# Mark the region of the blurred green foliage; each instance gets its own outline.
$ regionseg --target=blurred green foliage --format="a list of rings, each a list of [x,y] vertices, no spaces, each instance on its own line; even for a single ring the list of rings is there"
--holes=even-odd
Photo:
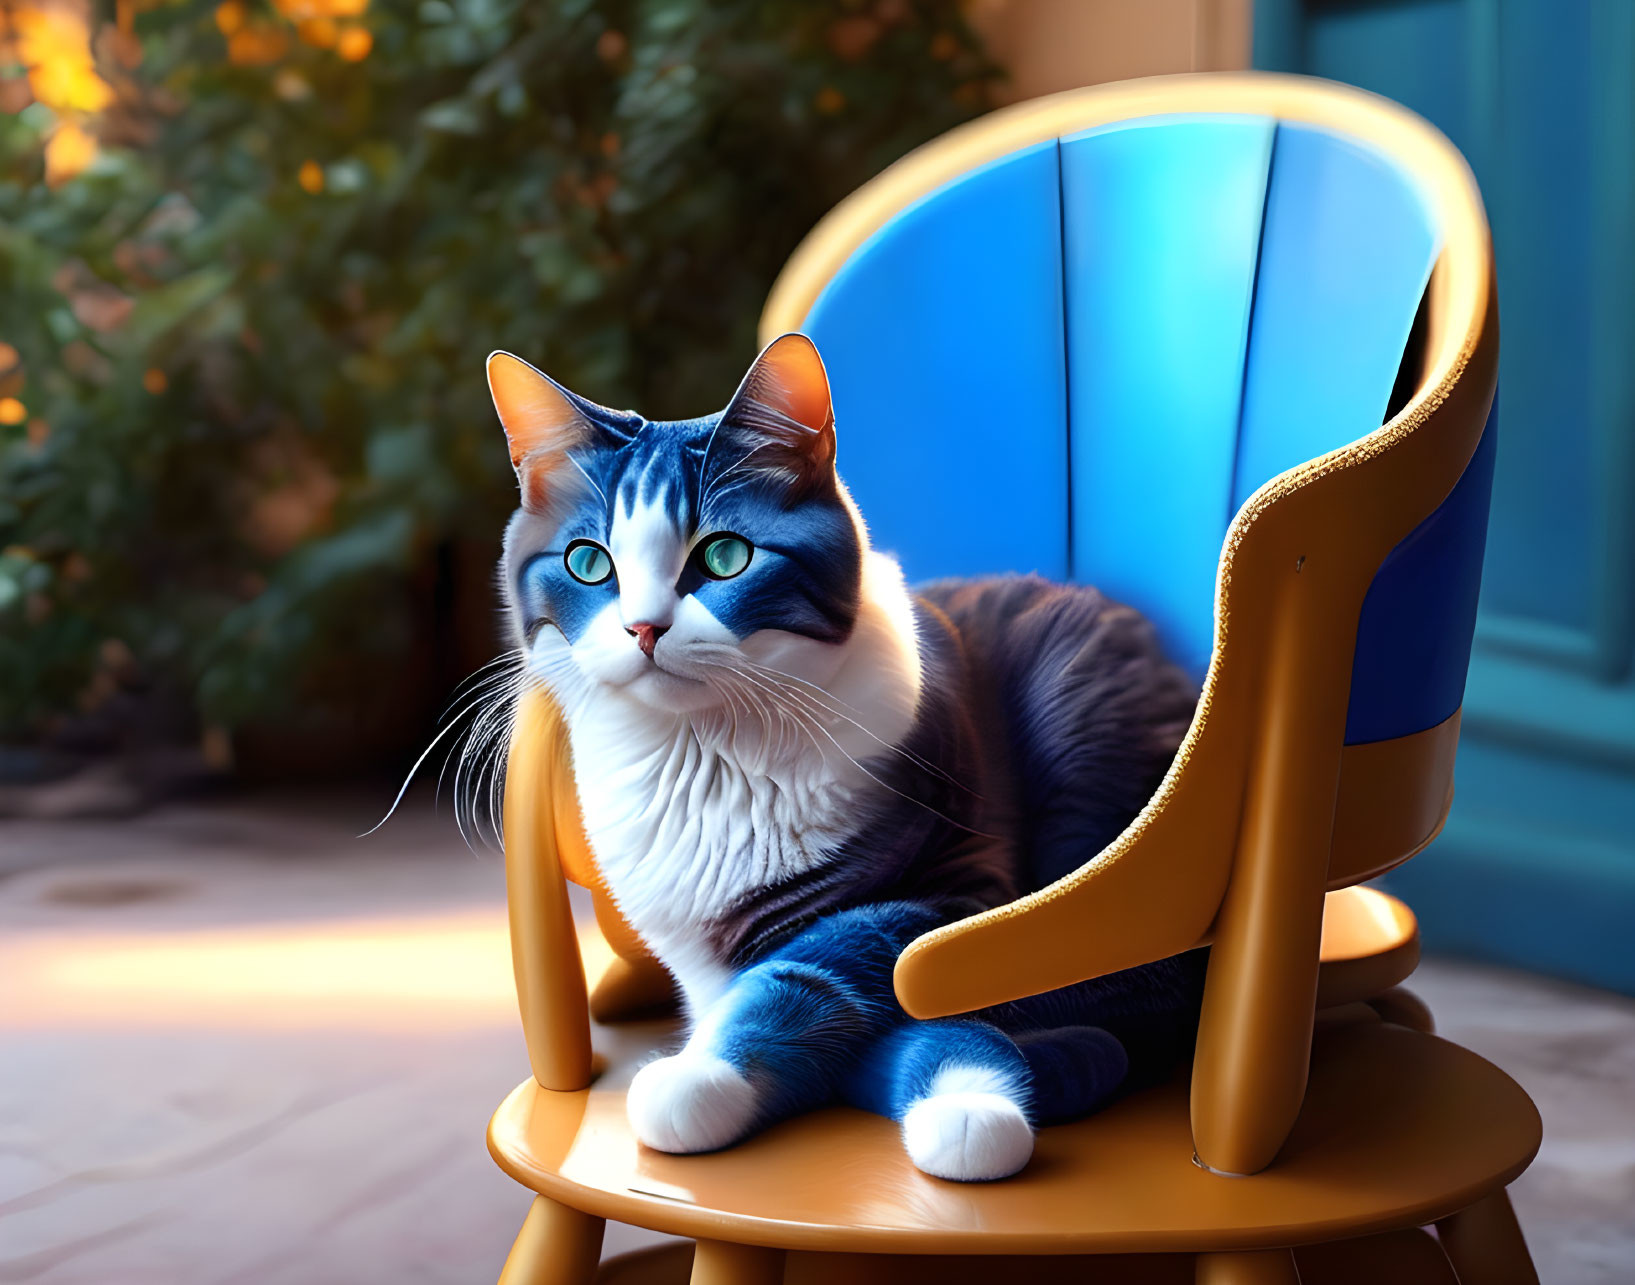
[[[31,738],[109,690],[109,669],[137,672],[206,724],[276,723],[307,707],[360,708],[391,687],[429,623],[408,586],[451,541],[494,542],[513,501],[513,481],[485,390],[482,360],[496,346],[519,352],[594,399],[664,417],[704,413],[725,401],[753,350],[754,323],[769,283],[798,238],[836,201],[905,151],[981,109],[990,73],[951,0],[533,0],[427,0],[371,7],[360,19],[373,45],[358,62],[296,38],[290,9],[166,3],[136,15],[139,60],[105,27],[94,46],[116,102],[87,123],[102,152],[83,174],[50,188],[41,152],[58,119],[42,102],[0,118],[0,336],[21,358],[8,390],[26,406],[27,420],[0,428],[0,733]],[[248,21],[266,39],[229,57],[225,32]],[[22,79],[0,54],[0,81]]]

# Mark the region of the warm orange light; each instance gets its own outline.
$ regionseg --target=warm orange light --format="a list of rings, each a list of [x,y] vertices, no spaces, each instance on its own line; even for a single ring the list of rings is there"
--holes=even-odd
[[[168,379],[164,371],[157,368],[150,368],[144,372],[142,380],[143,387],[148,393],[156,396],[165,392],[168,387]]]
[[[273,0],[274,6],[283,17],[298,24],[318,17],[337,18],[359,17],[368,9],[368,0]]]
[[[323,191],[325,183],[323,169],[313,160],[309,159],[302,164],[298,172],[297,179],[301,187],[310,194],[317,194]]]
[[[98,153],[98,141],[74,121],[68,120],[61,123],[51,136],[45,147],[46,181],[48,185],[55,187],[75,177],[94,161]]]
[[[387,1030],[513,1025],[518,1019],[505,912],[496,906],[428,916],[246,926],[151,933],[14,933],[0,941],[0,975],[9,979],[0,1013],[0,1029],[102,1025],[293,1029],[342,1027]],[[592,923],[581,924],[581,951],[587,978],[598,978],[611,961],[612,952]]]
[[[0,424],[9,426],[21,423],[27,418],[27,410],[25,404],[15,397],[0,398]]]
[[[289,44],[287,34],[280,29],[264,26],[247,26],[232,33],[228,39],[228,58],[234,65],[247,66],[265,65],[275,62],[287,52]]]
[[[0,340],[0,372],[5,372],[10,370],[20,362],[20,355],[15,347]]]
[[[55,936],[9,944],[7,976],[29,980],[7,1005],[21,1025],[51,1025],[58,1021],[160,1023],[179,1020],[210,1025],[275,1027],[351,1025],[398,1027],[425,1024],[487,1025],[515,1019],[515,1004],[505,921],[499,913],[469,913],[439,918],[243,928],[144,935]]]
[[[301,20],[297,25],[297,34],[304,43],[319,48],[331,48],[336,44],[338,29],[335,20],[326,14]]]
[[[215,22],[222,35],[230,36],[244,27],[247,19],[246,8],[242,0],[225,0],[215,9]]]
[[[1411,940],[1415,929],[1415,919],[1406,906],[1374,889],[1356,886],[1329,895],[1326,899],[1321,934],[1321,951],[1325,960],[1354,959],[1377,953],[1382,942]]]
[[[88,27],[83,17],[72,9],[55,6],[48,8],[24,5],[11,12],[11,24],[16,36],[16,57],[27,69],[30,88],[37,99],[55,111],[99,112],[113,100],[112,90],[95,71]]]
[[[373,37],[365,27],[349,26],[341,32],[335,46],[336,52],[341,58],[353,62],[363,61],[372,50]]]

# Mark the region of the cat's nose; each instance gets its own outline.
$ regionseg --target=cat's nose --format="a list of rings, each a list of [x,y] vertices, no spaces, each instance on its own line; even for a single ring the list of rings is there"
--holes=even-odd
[[[643,621],[626,627],[626,632],[637,640],[638,645],[643,654],[650,658],[653,656],[657,640],[669,631],[670,625],[660,625]]]

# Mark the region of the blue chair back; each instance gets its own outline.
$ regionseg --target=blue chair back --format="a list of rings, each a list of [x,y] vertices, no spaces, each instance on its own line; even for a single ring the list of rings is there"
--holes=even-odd
[[[803,319],[831,371],[842,469],[879,547],[899,555],[911,580],[1020,571],[1093,584],[1151,616],[1169,653],[1200,680],[1211,659],[1215,578],[1224,535],[1235,512],[1266,481],[1364,437],[1384,422],[1442,238],[1410,175],[1372,146],[1325,128],[1253,115],[1191,114],[1137,118],[1032,145],[970,170],[891,216],[833,274]],[[1448,500],[1389,556],[1372,583],[1359,624],[1347,743],[1407,736],[1446,721],[1460,706],[1475,617],[1495,436],[1491,421],[1475,456]]]

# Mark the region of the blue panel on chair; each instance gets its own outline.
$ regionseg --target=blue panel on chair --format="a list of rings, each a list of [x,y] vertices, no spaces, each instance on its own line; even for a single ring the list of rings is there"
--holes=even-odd
[[[1283,123],[1278,128],[1272,162],[1249,352],[1233,501],[1234,509],[1260,486],[1283,471],[1355,440],[1380,427],[1409,332],[1440,244],[1430,214],[1405,174],[1366,147],[1319,128]]]
[[[1437,725],[1456,712],[1462,702],[1476,617],[1498,432],[1496,403],[1477,449],[1462,476],[1443,503],[1387,556],[1370,586],[1360,617],[1346,734],[1348,745],[1406,736]]]
[[[910,579],[1031,569],[1060,580],[1067,574],[1067,438],[1063,349],[1059,163],[1054,139],[973,171],[902,211],[865,243],[827,285],[804,322],[828,365],[835,400],[839,468],[858,501],[877,547],[899,554]]]
[[[1061,142],[1070,434],[1073,576],[1149,614],[1172,657],[1200,679],[1211,655],[1213,588],[1224,529],[1229,518],[1245,355],[1274,121],[1259,117],[1214,115],[1149,118],[1088,132]]]

